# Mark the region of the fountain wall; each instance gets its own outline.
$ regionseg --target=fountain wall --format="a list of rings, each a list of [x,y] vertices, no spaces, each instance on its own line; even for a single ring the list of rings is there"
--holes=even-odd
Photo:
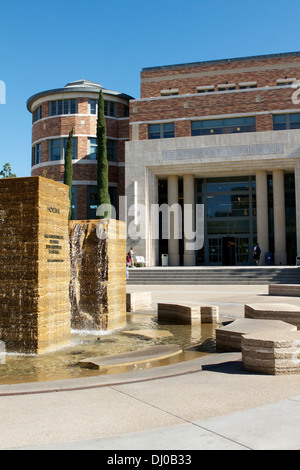
[[[38,354],[56,349],[71,344],[71,312],[69,294],[70,270],[68,222],[69,203],[67,186],[42,177],[29,177],[27,178],[18,178],[0,179],[0,339],[4,342],[7,351]]]
[[[77,329],[100,330],[112,330],[126,325],[126,223],[111,219],[91,220],[69,221],[71,268],[70,294],[72,315],[72,328]]]

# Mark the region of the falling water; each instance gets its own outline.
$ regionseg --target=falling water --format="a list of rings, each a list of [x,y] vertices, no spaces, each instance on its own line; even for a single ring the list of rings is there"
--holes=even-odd
[[[107,326],[107,300],[106,295],[107,273],[107,240],[97,236],[96,229],[96,225],[90,222],[80,221],[74,221],[70,223],[70,248],[71,270],[70,293],[72,327],[76,329],[97,330],[105,330]]]

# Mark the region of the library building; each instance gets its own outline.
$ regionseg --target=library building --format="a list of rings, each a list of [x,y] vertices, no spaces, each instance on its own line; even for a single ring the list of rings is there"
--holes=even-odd
[[[254,265],[253,248],[258,242],[261,248],[261,265],[296,265],[296,256],[300,254],[300,52],[296,52],[144,68],[141,72],[141,98],[130,100],[129,139],[125,145],[125,191],[128,207],[145,208],[132,216],[127,223],[141,224],[143,236],[130,239],[136,253],[145,257],[148,266],[160,266],[167,255],[168,266],[241,266]],[[160,207],[163,203],[171,207],[176,204],[183,208],[192,207],[191,216],[195,227],[199,215],[197,207],[202,207],[203,229],[203,243],[193,249],[184,237],[186,224],[191,223],[185,215],[178,220],[169,214],[170,227],[178,223],[182,224],[182,238],[176,236],[176,230],[169,230],[168,238],[164,236],[163,217],[158,218],[158,231],[152,215],[152,206]]]

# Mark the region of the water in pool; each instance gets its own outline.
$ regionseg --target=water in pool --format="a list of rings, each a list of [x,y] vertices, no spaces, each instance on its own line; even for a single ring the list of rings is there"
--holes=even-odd
[[[5,354],[0,362],[0,384],[24,383],[57,380],[93,376],[102,374],[99,370],[87,369],[79,366],[79,361],[89,357],[115,355],[144,348],[150,346],[159,344],[175,344],[181,347],[183,353],[175,357],[154,363],[151,367],[164,365],[196,358],[214,352],[215,338],[215,325],[190,325],[158,323],[154,314],[136,313],[127,315],[127,324],[125,328],[111,332],[72,331],[72,342],[70,346],[57,351],[40,355],[33,355]],[[144,338],[125,335],[122,331],[135,330],[140,329],[168,330],[174,337],[160,338],[149,340]],[[105,373],[118,373],[130,370],[130,366],[125,369],[121,368]],[[143,368],[151,366],[147,364]]]

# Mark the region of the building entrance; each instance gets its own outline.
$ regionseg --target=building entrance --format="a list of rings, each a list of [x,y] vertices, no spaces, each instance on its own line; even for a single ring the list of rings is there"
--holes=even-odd
[[[205,257],[208,261],[208,265],[223,265],[225,266],[246,265],[252,262],[249,236],[225,236],[209,237],[208,244],[208,252]]]
[[[222,264],[228,266],[232,266],[236,264],[236,242],[234,237],[226,237],[222,238],[222,256],[223,260]]]

